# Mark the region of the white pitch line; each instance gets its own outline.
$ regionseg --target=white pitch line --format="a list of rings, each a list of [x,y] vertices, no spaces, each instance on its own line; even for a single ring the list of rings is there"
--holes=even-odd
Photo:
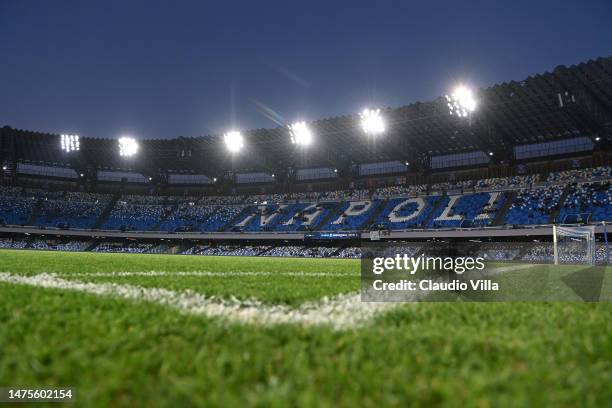
[[[183,291],[173,291],[162,288],[147,288],[135,285],[85,282],[64,279],[54,274],[42,274],[31,276],[16,275],[0,271],[0,282],[45,288],[66,290],[97,295],[159,304],[167,306],[184,313],[214,318],[223,318],[234,323],[264,325],[290,324],[308,326],[328,326],[337,330],[342,330],[358,327],[370,322],[383,313],[406,304],[401,302],[362,302],[359,293],[344,294],[331,298],[324,297],[318,301],[305,303],[295,308],[284,305],[270,305],[257,300],[224,299],[206,296],[189,290]],[[532,267],[534,265],[515,265],[488,270],[489,275]],[[424,295],[417,290],[410,298],[417,301]]]
[[[81,282],[63,279],[51,274],[42,274],[31,276],[23,276],[0,272],[0,282],[73,291],[101,296],[148,302],[164,305],[184,313],[214,318],[223,318],[234,323],[265,325],[290,324],[308,326],[328,326],[337,330],[349,329],[366,324],[382,313],[400,306],[400,303],[370,303],[362,302],[358,293],[342,295],[331,298],[326,297],[316,302],[308,302],[296,308],[283,305],[269,305],[256,300],[223,299],[207,296],[191,291],[173,291],[161,288],[147,288],[135,285]]]
[[[180,271],[176,272],[164,271],[117,271],[113,272],[70,273],[53,274],[55,275],[67,278],[74,277],[131,277],[135,276],[142,277],[208,277],[234,277],[257,276],[277,276],[300,277],[354,277],[359,278],[361,274],[352,272],[321,272],[287,271],[276,272],[264,271],[224,271],[220,272],[206,271]],[[485,274],[491,276],[506,272],[524,269],[533,267],[533,264],[521,264],[494,268],[487,270]]]
[[[103,272],[81,273],[68,273],[56,274],[57,276],[66,277],[130,277],[134,276],[153,277],[175,276],[180,277],[231,277],[260,276],[278,276],[301,277],[332,277],[339,276],[344,277],[351,276],[357,278],[361,275],[357,272],[305,272],[293,271],[279,272],[257,271],[225,271],[221,272],[203,271],[190,271],[180,272],[158,271],[123,271],[121,272]]]

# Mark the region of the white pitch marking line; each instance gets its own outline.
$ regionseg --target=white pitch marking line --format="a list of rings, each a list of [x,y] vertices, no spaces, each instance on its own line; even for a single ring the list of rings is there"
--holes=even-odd
[[[204,271],[180,271],[176,272],[162,271],[118,271],[114,272],[69,273],[54,274],[54,275],[67,278],[74,277],[131,277],[135,276],[144,277],[200,277],[231,277],[260,276],[278,276],[301,277],[360,277],[359,272],[315,272],[293,271],[270,272],[268,271],[224,271],[220,272]],[[530,268],[534,266],[533,264],[521,264],[494,268],[487,270],[484,275],[491,276],[510,271],[520,270]]]
[[[401,303],[371,303],[361,302],[359,294],[352,293],[331,298],[326,297],[316,302],[308,302],[296,308],[283,305],[269,305],[256,300],[223,299],[205,296],[191,291],[173,291],[161,288],[148,288],[132,285],[82,282],[63,279],[51,274],[42,274],[31,276],[23,276],[0,272],[0,282],[4,282],[46,288],[67,290],[104,296],[155,303],[167,306],[184,313],[224,319],[235,323],[264,325],[291,324],[309,326],[328,326],[337,330],[349,329],[368,323],[383,312],[398,307]]]
[[[257,300],[224,299],[206,296],[189,290],[180,292],[161,288],[146,288],[142,286],[111,283],[94,283],[63,279],[53,274],[42,274],[31,276],[22,276],[0,271],[0,282],[25,285],[44,288],[59,289],[125,299],[155,303],[167,306],[184,313],[212,317],[223,318],[236,323],[263,325],[292,324],[308,326],[316,326],[325,325],[337,330],[349,329],[361,326],[371,321],[381,314],[405,304],[401,302],[362,302],[360,293],[352,293],[329,298],[325,297],[315,302],[308,302],[296,308],[283,305],[269,305]],[[488,273],[493,274],[531,267],[534,265],[519,265],[490,269]],[[416,300],[420,297],[415,292]]]
[[[125,277],[138,276],[151,277],[166,276],[189,277],[193,276],[212,277],[226,277],[265,276],[278,276],[301,277],[334,277],[338,276],[343,277],[353,277],[360,278],[358,272],[291,272],[245,271],[225,271],[221,272],[203,271],[170,272],[168,271],[124,271],[122,272],[103,272],[81,273],[67,273],[57,274],[57,276],[66,277]]]

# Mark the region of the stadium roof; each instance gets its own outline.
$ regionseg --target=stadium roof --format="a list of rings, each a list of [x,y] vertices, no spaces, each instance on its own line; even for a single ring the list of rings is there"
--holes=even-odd
[[[291,143],[287,127],[244,131],[245,149],[234,157],[226,151],[221,135],[141,140],[138,154],[132,158],[119,157],[116,140],[82,137],[80,151],[67,154],[61,151],[58,135],[16,130],[6,127],[0,130],[0,159],[55,164],[68,164],[77,169],[107,168],[132,169],[155,175],[160,169],[218,175],[231,170],[246,170],[280,172],[290,167],[340,167],[355,163],[395,160],[425,163],[431,156],[471,151],[493,152],[496,159],[510,159],[515,145],[545,142],[580,136],[599,137],[606,141],[612,138],[612,57],[606,57],[567,67],[559,66],[552,71],[529,77],[521,81],[512,81],[477,90],[478,110],[468,119],[449,115],[446,97],[441,97],[431,102],[421,102],[397,108],[381,109],[388,131],[374,140],[363,135],[358,114],[322,119],[308,124],[316,137],[316,143],[304,150]]]

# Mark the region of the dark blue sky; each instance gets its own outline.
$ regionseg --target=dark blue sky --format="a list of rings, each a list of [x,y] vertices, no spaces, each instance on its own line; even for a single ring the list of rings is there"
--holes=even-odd
[[[395,106],[436,98],[460,80],[481,87],[550,70],[560,64],[571,64],[599,56],[612,56],[612,4],[611,0],[573,1],[556,0],[391,2],[327,1],[219,1],[98,1],[26,1],[0,0],[0,124],[33,130],[78,133],[85,136],[114,137],[126,132],[138,137],[172,137],[220,133],[232,127],[243,129],[277,126],[261,112],[268,107],[288,123],[298,119],[311,120],[356,112],[367,106]]]

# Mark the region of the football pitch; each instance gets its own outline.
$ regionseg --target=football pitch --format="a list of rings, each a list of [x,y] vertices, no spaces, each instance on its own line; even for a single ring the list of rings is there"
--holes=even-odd
[[[612,303],[512,302],[365,303],[360,301],[360,264],[358,260],[74,253],[1,250],[0,259],[0,387],[73,387],[76,391],[76,406],[377,406],[607,406],[612,400]]]

